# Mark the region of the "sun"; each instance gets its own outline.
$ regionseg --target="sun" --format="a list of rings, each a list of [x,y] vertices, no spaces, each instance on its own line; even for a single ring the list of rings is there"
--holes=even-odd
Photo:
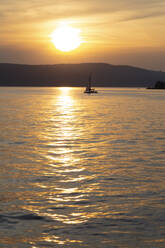
[[[73,50],[77,48],[81,45],[82,41],[80,35],[80,30],[76,28],[70,27],[72,26],[64,25],[66,26],[61,26],[54,30],[54,31],[51,35],[52,41],[56,48],[61,51],[64,52],[68,52]]]

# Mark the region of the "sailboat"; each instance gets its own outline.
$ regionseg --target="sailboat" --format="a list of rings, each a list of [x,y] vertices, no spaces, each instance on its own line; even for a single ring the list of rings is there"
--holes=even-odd
[[[84,92],[85,93],[91,94],[92,93],[99,93],[93,88],[91,88],[92,74],[90,74],[89,77],[88,84]]]

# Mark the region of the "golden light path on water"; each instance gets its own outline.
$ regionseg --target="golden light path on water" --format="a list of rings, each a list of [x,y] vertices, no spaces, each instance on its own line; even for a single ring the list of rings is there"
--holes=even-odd
[[[2,145],[0,174],[1,188],[0,196],[1,202],[1,210],[0,219],[1,223],[0,232],[3,242],[1,247],[19,247],[24,248],[31,247],[35,248],[46,247],[78,248],[83,247],[120,247],[125,248],[140,247],[153,247],[162,248],[165,242],[164,235],[164,177],[165,173],[164,164],[164,123],[165,119],[164,106],[164,92],[147,91],[143,89],[99,89],[99,93],[95,95],[89,95],[83,94],[83,88],[3,88],[0,93],[1,113],[0,128],[1,132],[0,144]]]
[[[59,177],[58,184],[56,181],[52,186],[48,185],[50,193],[47,198],[48,203],[58,209],[68,208],[67,213],[63,211],[60,213],[55,213],[54,209],[50,209],[43,215],[64,224],[78,224],[87,222],[91,218],[99,217],[99,212],[88,212],[89,205],[88,204],[89,193],[97,189],[97,183],[91,184],[88,188],[80,186],[83,182],[91,180],[94,176],[89,173],[84,166],[77,150],[76,140],[79,140],[83,131],[83,122],[78,128],[79,124],[77,122],[79,117],[77,116],[76,109],[76,100],[69,93],[71,89],[66,87],[64,87],[59,89],[59,95],[55,99],[51,99],[51,103],[52,109],[55,109],[55,115],[51,115],[50,121],[55,124],[55,126],[58,130],[55,135],[56,137],[54,141],[54,134],[52,131],[52,127],[47,130],[45,139],[51,139],[47,144],[48,148],[46,158],[48,160],[49,170],[45,174],[45,176],[55,175]],[[79,243],[83,242],[80,240],[65,239],[66,241],[59,239],[59,237],[53,235],[53,237],[45,237],[44,241],[54,242],[58,244]],[[48,187],[44,183],[38,183],[38,187],[46,189]],[[81,144],[78,149],[80,151]],[[76,203],[77,208],[74,207]]]
[[[56,142],[56,146],[59,148],[55,152],[51,149],[47,152],[52,155],[48,155],[49,163],[53,168],[53,173],[58,173],[61,178],[60,183],[62,183],[62,188],[56,188],[60,194],[59,198],[57,194],[55,197],[50,197],[50,201],[54,200],[60,204],[60,206],[64,206],[62,204],[66,202],[78,202],[81,200],[87,200],[84,197],[84,192],[86,197],[88,196],[86,189],[82,190],[77,183],[81,183],[81,181],[87,180],[92,177],[81,173],[85,171],[85,167],[81,166],[81,162],[80,158],[76,154],[75,149],[75,142],[81,135],[81,129],[77,129],[73,124],[76,120],[76,116],[74,113],[76,106],[76,102],[69,94],[70,88],[65,87],[59,88],[60,94],[55,103],[57,110],[55,111],[59,112],[59,116],[58,120],[61,125],[59,126],[58,135]],[[85,222],[91,217],[85,212],[71,212],[69,216],[53,214],[48,214],[50,217],[63,222],[67,224],[75,224]],[[63,187],[65,183],[70,183],[71,186],[68,188]],[[49,143],[50,147],[54,147],[54,143]],[[57,117],[51,121],[57,121]],[[61,155],[57,158],[56,156],[57,154]],[[72,184],[77,186],[72,188]],[[75,174],[71,173],[77,173],[75,178]],[[92,189],[88,189],[89,191]],[[88,207],[88,205],[85,206]]]

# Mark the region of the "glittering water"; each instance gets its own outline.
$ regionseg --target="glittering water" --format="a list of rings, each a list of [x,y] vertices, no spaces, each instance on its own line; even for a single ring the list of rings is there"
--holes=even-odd
[[[22,248],[59,247],[77,248],[81,247],[100,248],[131,248],[135,247],[142,248],[156,248],[165,247],[165,99],[165,91],[138,89],[110,89],[100,88],[98,94],[92,95],[83,94],[83,88],[0,88],[0,188],[0,247]]]

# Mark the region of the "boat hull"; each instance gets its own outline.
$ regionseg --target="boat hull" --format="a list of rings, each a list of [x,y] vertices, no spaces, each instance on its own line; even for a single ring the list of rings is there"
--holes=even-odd
[[[84,91],[84,93],[89,94],[95,94],[99,92],[95,91]]]

